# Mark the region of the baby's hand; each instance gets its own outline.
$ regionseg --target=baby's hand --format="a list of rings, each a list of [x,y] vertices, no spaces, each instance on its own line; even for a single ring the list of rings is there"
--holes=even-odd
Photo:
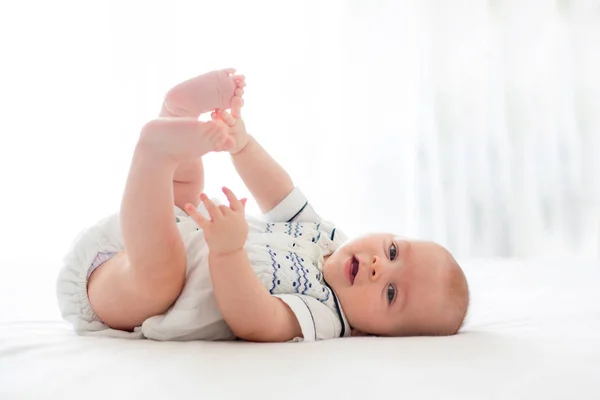
[[[231,102],[231,114],[225,110],[219,109],[211,114],[213,121],[222,121],[228,128],[228,133],[235,141],[235,146],[231,149],[228,150],[231,155],[235,154],[241,151],[245,147],[248,142],[248,137],[244,123],[241,117],[241,109],[244,104],[243,96],[244,92],[243,87],[245,87],[245,81],[242,75],[236,82],[237,88],[235,91],[235,95]]]
[[[223,187],[223,191],[227,197],[230,205],[229,207],[223,205],[217,206],[203,193],[200,197],[206,208],[211,218],[211,221],[205,218],[197,212],[196,208],[190,203],[185,206],[186,211],[204,232],[205,239],[209,247],[210,252],[214,255],[226,255],[237,251],[243,249],[248,233],[248,225],[245,216],[245,209],[246,199],[239,200],[230,189]]]

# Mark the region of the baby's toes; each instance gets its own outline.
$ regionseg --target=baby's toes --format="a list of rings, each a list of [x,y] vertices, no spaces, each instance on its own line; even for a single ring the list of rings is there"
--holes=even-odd
[[[245,77],[244,75],[236,75],[232,77],[235,83],[237,88],[242,88],[246,86]]]
[[[235,118],[228,112],[224,110],[219,110],[218,115],[219,118],[223,121],[230,127],[234,126],[236,123],[236,118]],[[232,99],[232,107],[234,106],[234,102]]]

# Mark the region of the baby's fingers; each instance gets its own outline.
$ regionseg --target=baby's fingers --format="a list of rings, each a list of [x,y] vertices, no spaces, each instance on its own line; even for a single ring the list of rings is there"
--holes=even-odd
[[[211,221],[203,217],[191,203],[187,203],[185,206],[185,210],[190,217],[204,230],[210,223]]]
[[[222,121],[223,121],[230,127],[235,125],[236,124],[236,120],[230,113],[225,110],[221,109],[220,108],[217,112],[218,117],[220,117]]]
[[[234,80],[238,88],[242,88],[246,86],[245,77],[245,75],[235,75],[234,78]]]
[[[224,194],[225,194],[230,204],[230,208],[234,211],[244,211],[244,205],[235,195],[229,188],[225,187],[222,188]]]
[[[213,221],[223,216],[223,215],[221,211],[203,192],[200,196],[201,201],[202,201],[206,208],[209,214]]]

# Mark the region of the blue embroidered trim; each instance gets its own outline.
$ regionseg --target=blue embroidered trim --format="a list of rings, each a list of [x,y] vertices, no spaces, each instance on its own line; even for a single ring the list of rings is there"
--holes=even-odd
[[[328,287],[324,286],[323,286],[322,290],[325,294],[325,298],[323,299],[319,298],[318,300],[324,303],[329,300],[331,291]]]
[[[308,201],[305,202],[305,203],[297,213],[291,218],[286,222],[290,222],[292,221],[305,209],[308,204]]]
[[[321,225],[321,223],[317,223],[315,227],[315,231],[316,229],[318,233],[317,236],[312,238],[310,242],[317,243],[320,238],[321,234],[321,231],[319,230]]]
[[[331,240],[333,240],[335,235],[336,228],[334,228],[331,235]]]
[[[267,227],[266,232],[268,233],[272,233],[271,228],[274,224],[268,223],[267,222]]]
[[[272,260],[273,274],[272,286],[269,290],[269,291],[272,295],[276,286],[277,274],[277,267],[278,265],[275,258],[276,254],[269,247],[268,250]]]
[[[300,257],[297,253],[293,253],[296,261],[301,265],[301,269],[304,280],[304,288],[301,294],[305,294],[308,288],[308,283],[309,281],[307,277],[307,273],[308,269],[306,269],[302,263],[303,261],[304,263],[304,259]]]
[[[285,257],[291,260],[293,264],[293,268],[294,268],[297,275],[297,281],[294,282],[292,286],[293,286],[295,292],[299,294],[299,289],[301,277],[300,275],[298,266],[293,255],[296,253],[290,252],[289,251],[289,255]]]
[[[311,240],[313,243],[317,243],[320,238],[321,234],[321,232],[319,231],[317,236],[312,238]]]
[[[295,224],[294,234],[294,238],[296,238],[300,235],[302,234],[299,232],[300,224],[298,223]]]

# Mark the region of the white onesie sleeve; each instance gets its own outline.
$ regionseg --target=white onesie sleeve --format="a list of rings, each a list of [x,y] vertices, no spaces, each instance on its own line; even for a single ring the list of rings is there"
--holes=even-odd
[[[287,304],[294,313],[298,320],[302,333],[303,338],[294,338],[293,341],[316,341],[350,336],[350,328],[340,308],[337,314],[317,299],[309,296],[297,294],[282,294],[274,296],[279,298]]]
[[[272,222],[320,222],[323,220],[315,211],[299,188],[295,187],[282,201],[264,215],[267,221]]]
[[[350,327],[336,299],[337,313],[314,297],[297,294],[280,294],[275,296],[284,301],[294,313],[300,325],[303,338],[294,338],[294,341],[315,341],[350,336]],[[305,222],[324,223],[323,217],[319,216],[315,211],[299,188],[295,187],[280,203],[263,216],[268,222]],[[341,232],[336,232],[335,226],[331,224],[331,244],[337,247],[346,240],[346,236]]]

